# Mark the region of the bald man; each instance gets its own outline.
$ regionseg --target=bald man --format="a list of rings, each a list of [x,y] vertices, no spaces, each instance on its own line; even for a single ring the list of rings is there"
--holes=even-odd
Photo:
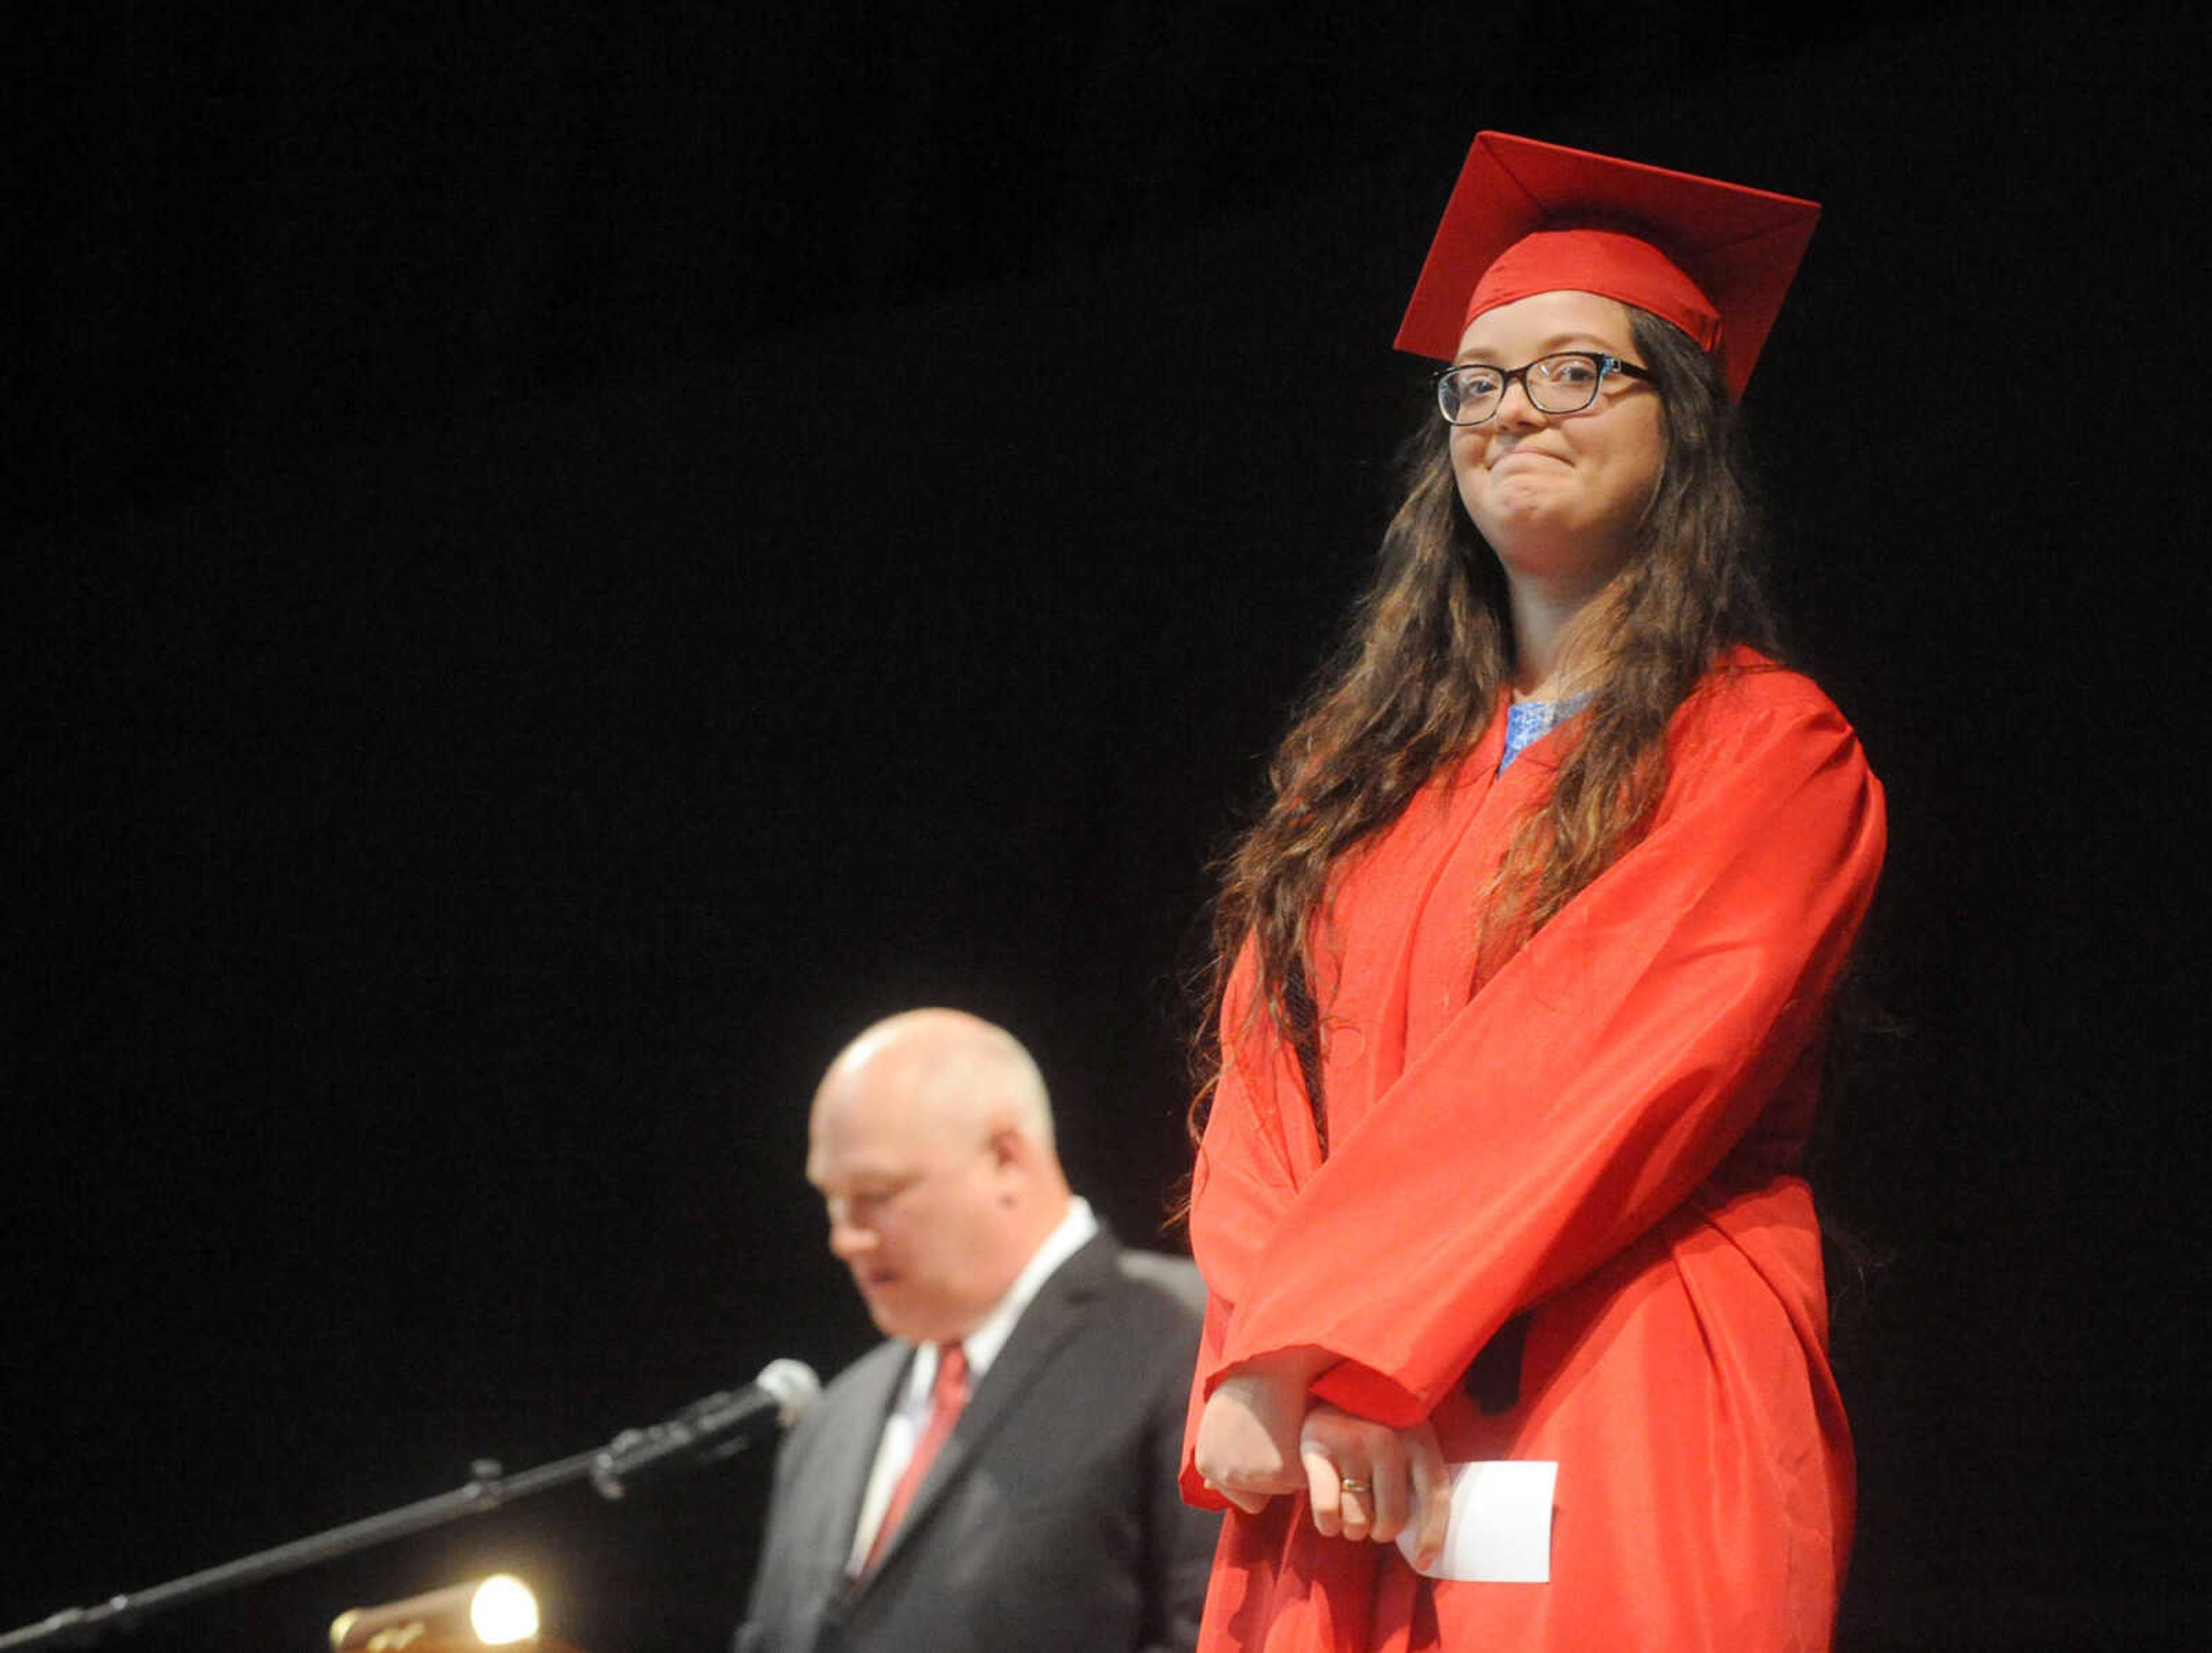
[[[842,1374],[787,1439],[778,1459],[768,1532],[736,1653],[1161,1653],[1194,1645],[1218,1520],[1182,1504],[1175,1480],[1204,1292],[1188,1262],[1121,1249],[1067,1185],[1057,1156],[1047,1089],[1030,1056],[1006,1031],[958,1011],[921,1010],[870,1027],[833,1062],[812,1103],[806,1176],[825,1203],[832,1252],[846,1265],[886,1342]]]

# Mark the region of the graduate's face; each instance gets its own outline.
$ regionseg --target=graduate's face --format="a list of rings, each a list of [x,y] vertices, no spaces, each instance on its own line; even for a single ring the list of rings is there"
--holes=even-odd
[[[811,1119],[807,1176],[826,1203],[832,1253],[848,1266],[878,1328],[888,1336],[935,1343],[965,1336],[1007,1291],[1025,1257],[1011,1249],[1006,1218],[1026,1145],[972,1110],[917,1103],[903,1069],[881,1064],[831,1074],[817,1097]]]
[[[1577,603],[1595,593],[1633,555],[1636,527],[1656,490],[1666,457],[1662,404],[1650,384],[1620,374],[1607,376],[1592,406],[1574,414],[1547,414],[1534,406],[1520,380],[1509,386],[1497,414],[1486,424],[1454,428],[1449,448],[1460,495],[1470,519],[1503,563],[1509,581],[1530,583],[1552,602]],[[1580,350],[1607,354],[1641,367],[1627,309],[1617,301],[1585,292],[1559,291],[1536,295],[1486,311],[1465,330],[1456,359],[1514,369],[1557,351]]]

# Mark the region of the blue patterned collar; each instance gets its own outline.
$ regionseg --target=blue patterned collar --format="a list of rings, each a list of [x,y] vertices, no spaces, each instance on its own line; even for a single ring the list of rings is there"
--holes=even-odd
[[[1580,711],[1592,697],[1588,692],[1555,702],[1518,702],[1509,704],[1504,748],[1498,768],[1501,775],[1516,757],[1559,724]]]

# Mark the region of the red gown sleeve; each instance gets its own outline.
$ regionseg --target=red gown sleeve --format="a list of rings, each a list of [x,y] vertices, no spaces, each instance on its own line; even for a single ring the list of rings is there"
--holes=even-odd
[[[1502,1323],[1610,1258],[1689,1198],[1737,1150],[1818,1032],[1878,876],[1885,838],[1881,793],[1842,716],[1805,680],[1776,672],[1746,707],[1686,708],[1670,742],[1671,782],[1650,831],[1490,979],[1376,1098],[1324,1161],[1300,1137],[1281,1064],[1238,1064],[1216,1096],[1194,1189],[1193,1237],[1215,1294],[1193,1407],[1231,1366],[1290,1346],[1316,1345],[1338,1358],[1313,1392],[1347,1409],[1401,1426],[1426,1416]],[[1716,702],[1744,694],[1723,677]]]

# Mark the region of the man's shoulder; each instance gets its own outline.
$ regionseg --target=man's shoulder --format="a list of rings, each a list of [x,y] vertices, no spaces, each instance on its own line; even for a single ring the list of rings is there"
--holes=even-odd
[[[1054,1285],[1079,1299],[1102,1296],[1127,1304],[1155,1305],[1158,1310],[1180,1317],[1202,1316],[1206,1298],[1204,1284],[1195,1266],[1188,1258],[1123,1246],[1110,1227],[1102,1224],[1097,1232],[1055,1272]]]
[[[1116,1273],[1132,1288],[1168,1297],[1185,1310],[1202,1312],[1205,1302],[1205,1285],[1197,1267],[1188,1257],[1126,1249],[1119,1250],[1115,1261]]]
[[[1194,1266],[1186,1259],[1150,1251],[1122,1249],[1108,1237],[1108,1250],[1099,1261],[1093,1284],[1078,1295],[1089,1297],[1089,1316],[1135,1340],[1176,1347],[1195,1338],[1203,1319],[1206,1297],[1203,1283]]]

